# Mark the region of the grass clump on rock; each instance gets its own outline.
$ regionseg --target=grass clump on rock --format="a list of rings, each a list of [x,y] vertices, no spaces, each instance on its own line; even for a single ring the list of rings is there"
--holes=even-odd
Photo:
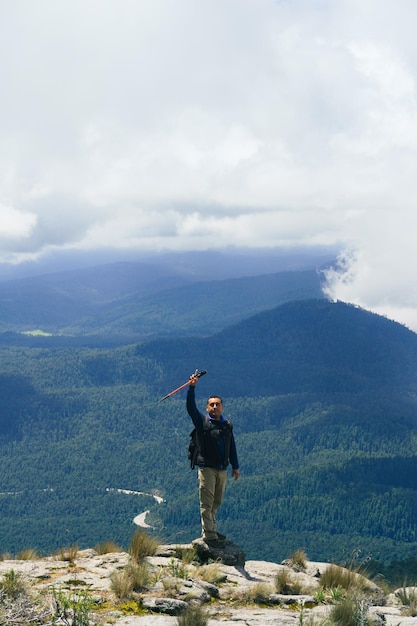
[[[154,555],[159,545],[158,540],[150,536],[144,531],[137,529],[134,533],[131,540],[129,549],[129,553],[133,559],[137,562],[141,562],[145,557]]]
[[[209,618],[207,613],[202,607],[198,606],[190,606],[190,608],[181,615],[176,618],[177,626],[207,626]]]

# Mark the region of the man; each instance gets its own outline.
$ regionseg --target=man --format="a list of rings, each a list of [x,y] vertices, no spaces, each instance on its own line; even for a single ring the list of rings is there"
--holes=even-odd
[[[224,548],[226,537],[217,531],[216,524],[216,513],[221,503],[226,485],[227,467],[231,463],[233,476],[236,481],[239,477],[239,467],[232,425],[222,416],[223,406],[220,396],[210,396],[207,403],[205,416],[198,410],[195,401],[195,387],[199,379],[197,372],[190,377],[187,398],[187,411],[193,422],[196,429],[199,452],[196,461],[198,468],[200,509],[202,529],[202,538],[210,547]]]

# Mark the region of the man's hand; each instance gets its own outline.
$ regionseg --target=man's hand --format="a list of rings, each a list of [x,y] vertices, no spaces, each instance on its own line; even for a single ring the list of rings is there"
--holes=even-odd
[[[192,375],[190,377],[189,382],[190,386],[192,386],[194,387],[197,383],[199,379],[198,372],[198,370],[196,370],[196,372]]]
[[[232,471],[232,475],[234,478],[234,480],[237,480],[239,478],[240,474],[239,469],[233,469]]]

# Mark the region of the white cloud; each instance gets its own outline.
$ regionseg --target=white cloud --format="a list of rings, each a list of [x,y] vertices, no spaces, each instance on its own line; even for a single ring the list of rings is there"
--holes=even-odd
[[[22,239],[26,239],[31,233],[36,224],[37,218],[35,214],[17,210],[10,206],[0,204],[0,238],[3,242],[3,245],[8,245],[5,243],[9,240],[11,245],[16,245],[16,242]]]
[[[414,0],[243,0],[153,0],[145,3],[134,0],[17,0],[4,4],[0,26],[2,102],[0,114],[0,202],[5,218],[0,229],[0,262],[41,256],[51,249],[139,248],[144,249],[201,249],[205,247],[340,244],[352,255],[345,274],[332,275],[329,287],[330,296],[373,308],[417,328],[417,298],[412,269],[417,261],[412,238],[416,226],[417,108],[417,46],[414,29],[417,7]]]

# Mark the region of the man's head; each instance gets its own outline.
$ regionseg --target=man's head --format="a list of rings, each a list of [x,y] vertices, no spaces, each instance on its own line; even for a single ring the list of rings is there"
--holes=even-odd
[[[206,409],[208,414],[213,418],[219,420],[222,414],[223,408],[222,400],[218,395],[208,397]]]

